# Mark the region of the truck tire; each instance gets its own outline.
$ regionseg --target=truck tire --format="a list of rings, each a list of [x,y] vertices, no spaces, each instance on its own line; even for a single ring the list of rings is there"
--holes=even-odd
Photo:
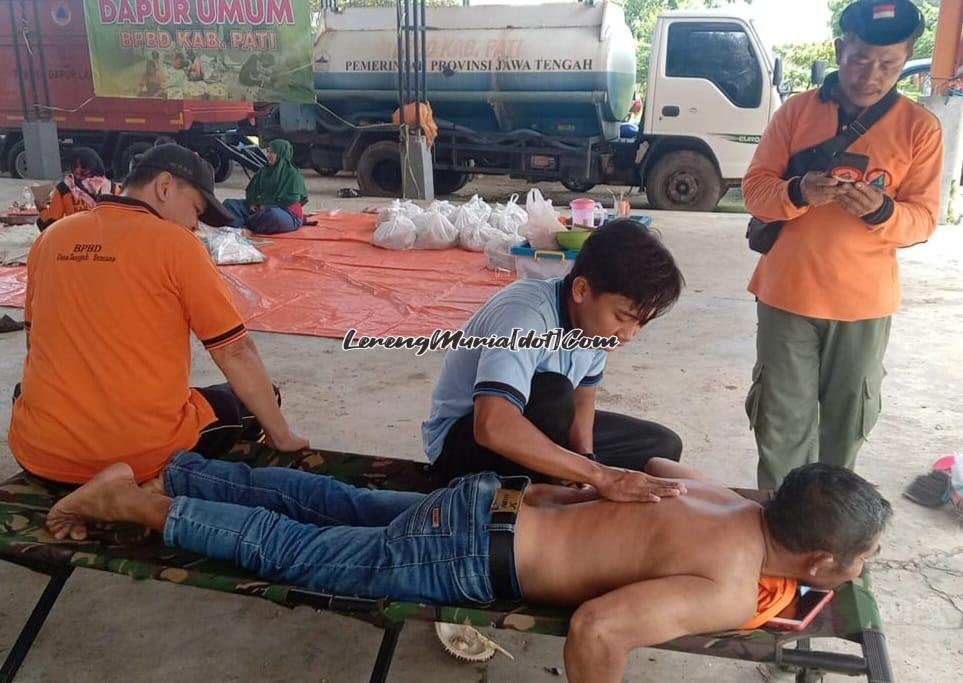
[[[712,161],[699,152],[688,150],[683,150],[670,153],[656,161],[646,177],[646,194],[652,207],[659,210],[694,211],[712,211],[718,203],[721,196],[722,182]]]
[[[340,169],[335,168],[327,168],[316,164],[312,161],[310,164],[312,169],[321,177],[331,177],[336,176]]]
[[[592,190],[595,186],[595,184],[589,182],[570,179],[565,179],[560,182],[563,186],[572,192],[579,193],[586,193]]]
[[[383,140],[369,145],[360,156],[357,167],[357,182],[362,195],[378,197],[399,197],[402,193],[402,175],[399,146],[397,142],[389,140]]]
[[[217,184],[225,181],[232,175],[234,168],[232,160],[215,147],[209,147],[199,152],[200,156],[211,164],[214,170],[214,179]]]
[[[448,170],[436,170],[433,175],[435,195],[450,195],[462,189],[470,181],[470,174]]]
[[[153,146],[151,143],[144,141],[136,141],[129,144],[124,148],[119,156],[120,161],[118,165],[114,170],[114,179],[123,179],[130,173],[132,165],[136,157],[142,155]]]
[[[24,141],[20,140],[11,147],[8,153],[7,162],[7,166],[12,178],[17,179],[27,178],[27,169],[25,145]]]

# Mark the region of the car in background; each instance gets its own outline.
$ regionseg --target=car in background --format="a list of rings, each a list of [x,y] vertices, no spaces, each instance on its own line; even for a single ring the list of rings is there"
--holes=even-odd
[[[927,97],[932,95],[931,68],[931,58],[909,60],[905,66],[898,81],[897,86],[901,93],[916,101],[921,97]]]

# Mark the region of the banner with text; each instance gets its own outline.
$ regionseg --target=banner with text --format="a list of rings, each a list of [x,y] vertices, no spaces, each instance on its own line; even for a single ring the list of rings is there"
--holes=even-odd
[[[237,100],[271,102],[315,102],[312,63],[313,38],[309,0],[83,0],[95,92],[97,96],[201,100]]]

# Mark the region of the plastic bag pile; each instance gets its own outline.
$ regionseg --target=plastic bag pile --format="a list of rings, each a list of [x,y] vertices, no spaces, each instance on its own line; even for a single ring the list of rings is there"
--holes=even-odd
[[[482,253],[490,242],[511,239],[517,244],[524,240],[519,231],[528,221],[528,212],[517,204],[517,195],[513,195],[507,204],[497,204],[493,207],[475,194],[471,200],[461,205],[455,205],[447,201],[435,201],[426,210],[411,201],[396,200],[379,212],[379,224],[372,240],[373,244],[383,248],[400,250],[413,249],[444,249],[456,247]]]
[[[426,210],[411,201],[396,200],[379,212],[378,225],[371,242],[381,248],[397,250],[458,248],[487,254],[489,268],[500,270],[514,270],[514,260],[510,253],[511,248],[528,240],[534,247],[544,249],[558,249],[554,233],[564,229],[550,200],[545,200],[537,188],[528,193],[525,209],[518,205],[518,195],[513,195],[507,203],[492,206],[476,195],[463,205],[455,205],[447,201],[434,201]]]

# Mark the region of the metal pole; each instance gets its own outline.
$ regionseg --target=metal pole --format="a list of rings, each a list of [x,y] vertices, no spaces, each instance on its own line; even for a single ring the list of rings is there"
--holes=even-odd
[[[403,82],[403,44],[402,33],[403,29],[402,6],[402,0],[396,0],[397,34],[397,65],[398,87],[398,96],[399,110],[403,116],[404,101]]]
[[[412,26],[414,45],[413,75],[414,85],[415,117],[415,129],[416,133],[420,133],[421,128],[420,121],[421,83],[419,74],[420,70],[421,48],[420,33],[421,23],[419,13],[419,8],[420,0],[412,0],[413,19]]]

